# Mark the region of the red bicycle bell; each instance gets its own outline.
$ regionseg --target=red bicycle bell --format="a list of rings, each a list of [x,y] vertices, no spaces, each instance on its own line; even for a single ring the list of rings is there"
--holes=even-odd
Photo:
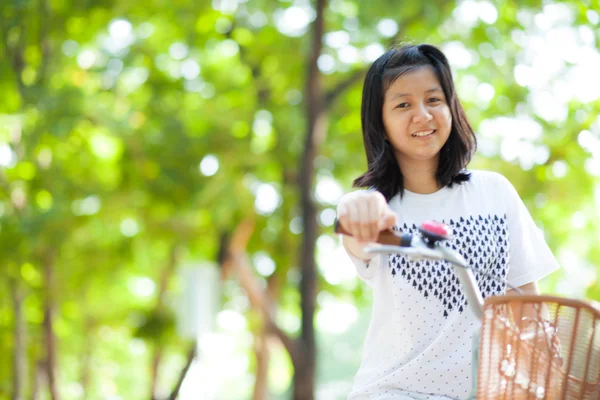
[[[429,243],[427,244],[433,245],[439,241],[448,240],[452,237],[452,232],[451,228],[447,225],[443,223],[435,221],[425,221],[420,226],[419,230],[423,237]]]

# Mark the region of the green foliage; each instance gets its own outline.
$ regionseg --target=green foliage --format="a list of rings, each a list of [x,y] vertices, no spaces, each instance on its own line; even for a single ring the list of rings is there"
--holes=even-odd
[[[22,291],[27,348],[26,397],[30,396],[36,364],[45,357],[43,311],[49,291],[58,312],[54,330],[58,337],[59,385],[65,399],[83,398],[73,387],[80,383],[88,398],[141,398],[149,388],[150,349],[157,343],[172,357],[184,351],[186,343],[176,336],[174,315],[167,307],[178,282],[164,273],[185,260],[215,261],[223,232],[232,232],[240,221],[251,216],[256,227],[247,247],[261,283],[275,279],[282,283],[276,300],[281,327],[293,336],[298,334],[299,309],[297,251],[302,233],[296,229],[300,215],[297,181],[306,124],[304,93],[310,38],[303,29],[286,35],[277,20],[293,2],[258,0],[245,2],[191,1],[9,1],[0,5],[0,299],[0,398],[8,397],[12,389],[15,318],[13,296]],[[322,76],[327,94],[333,94],[327,111],[329,128],[316,164],[318,181],[330,179],[345,191],[365,168],[360,125],[361,80],[368,64],[360,52],[373,43],[384,47],[406,41],[461,45],[473,59],[454,70],[459,94],[477,132],[502,117],[528,116],[541,127],[542,136],[520,140],[548,153],[546,158],[524,168],[518,158],[506,159],[500,151],[506,140],[523,131],[480,136],[480,152],[471,167],[500,171],[514,183],[565,268],[543,282],[544,290],[600,301],[598,236],[599,182],[588,170],[594,155],[577,140],[586,129],[598,140],[600,102],[569,100],[565,119],[547,121],[535,111],[531,86],[517,84],[515,67],[530,64],[522,37],[537,33],[535,20],[552,3],[535,1],[498,3],[493,23],[478,17],[469,24],[459,21],[456,1],[417,2],[331,0],[326,13],[326,31],[346,34],[350,49],[326,40],[323,52],[333,64]],[[350,378],[359,357],[355,351],[365,327],[361,318],[349,334],[346,348],[338,336],[321,331],[319,383]],[[369,304],[368,288],[355,280],[331,282],[319,275],[320,292],[348,299],[360,309]],[[591,29],[593,48],[598,44],[598,3],[560,2],[573,12],[570,25],[580,33]],[[225,284],[224,307],[246,315],[249,307],[237,285]],[[282,365],[272,390],[283,394],[282,382],[290,382],[289,360],[277,352],[275,364]],[[562,284],[571,269],[588,274],[579,287]],[[397,23],[397,33],[383,33],[377,27],[384,18]],[[319,212],[335,210],[335,200],[318,197]],[[563,61],[553,80],[558,82],[569,72],[572,62]],[[321,218],[320,232],[327,239],[332,228],[327,218]],[[494,95],[482,101],[481,84],[490,84]],[[274,272],[261,267],[259,255],[276,265]],[[235,10],[216,10],[215,4],[238,4]],[[271,193],[275,191],[274,205],[258,203]],[[169,391],[176,377],[160,384],[162,392]],[[338,343],[336,357],[327,358],[327,349]],[[91,382],[84,384],[81,377],[91,367]],[[55,281],[47,282],[45,273],[52,266]],[[333,361],[347,362],[346,369],[334,369]],[[249,315],[253,332],[261,320]],[[168,364],[176,371],[184,361]],[[157,307],[158,296],[167,298]]]
[[[175,320],[172,313],[163,310],[159,310],[148,313],[144,316],[142,324],[137,329],[134,334],[134,337],[151,341],[154,341],[160,344],[163,343],[168,343],[168,340],[172,337],[175,332]]]

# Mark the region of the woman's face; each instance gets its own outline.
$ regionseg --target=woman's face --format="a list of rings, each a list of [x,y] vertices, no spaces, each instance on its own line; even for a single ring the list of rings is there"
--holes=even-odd
[[[433,69],[429,67],[423,67],[402,75],[385,91],[382,113],[383,122],[386,133],[386,138],[392,146],[396,159],[400,166],[419,165],[437,170],[440,150],[446,142],[450,134],[452,123],[452,118],[449,106],[442,87]]]

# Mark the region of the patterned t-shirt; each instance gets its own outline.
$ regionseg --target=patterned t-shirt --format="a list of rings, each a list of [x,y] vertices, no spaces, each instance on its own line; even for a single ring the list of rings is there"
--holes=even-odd
[[[480,327],[480,323],[466,304],[465,297],[452,267],[444,261],[409,261],[405,255],[376,256],[369,264],[351,256],[359,276],[374,288],[371,321],[363,349],[363,357],[349,399],[467,399],[472,389],[472,365],[473,331]],[[456,250],[478,271],[475,275],[483,297],[505,293],[508,284],[517,287],[540,279],[557,269],[558,265],[543,237],[514,188],[503,176],[493,172],[471,171],[471,180],[428,195],[420,195],[405,190],[404,197],[396,196],[388,203],[398,216],[397,230],[414,233],[423,221],[436,220],[447,224],[453,229],[453,238],[444,244]]]

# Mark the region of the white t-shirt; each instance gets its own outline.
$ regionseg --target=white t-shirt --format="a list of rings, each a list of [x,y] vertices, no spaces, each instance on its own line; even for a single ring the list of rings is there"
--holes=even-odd
[[[371,321],[363,349],[363,356],[349,399],[467,399],[472,389],[472,332],[481,325],[466,304],[464,295],[453,269],[444,261],[410,261],[403,255],[375,256],[369,265],[351,255],[359,276],[373,288],[373,300]],[[558,264],[513,186],[500,174],[482,171],[471,171],[470,180],[428,195],[421,195],[406,191],[402,199],[398,194],[388,203],[398,216],[398,230],[415,233],[422,222],[433,219],[447,224],[453,229],[453,237],[445,244],[461,253],[471,266],[499,277],[500,282],[474,272],[483,297],[504,293],[507,284],[517,287],[540,279],[558,268]]]

